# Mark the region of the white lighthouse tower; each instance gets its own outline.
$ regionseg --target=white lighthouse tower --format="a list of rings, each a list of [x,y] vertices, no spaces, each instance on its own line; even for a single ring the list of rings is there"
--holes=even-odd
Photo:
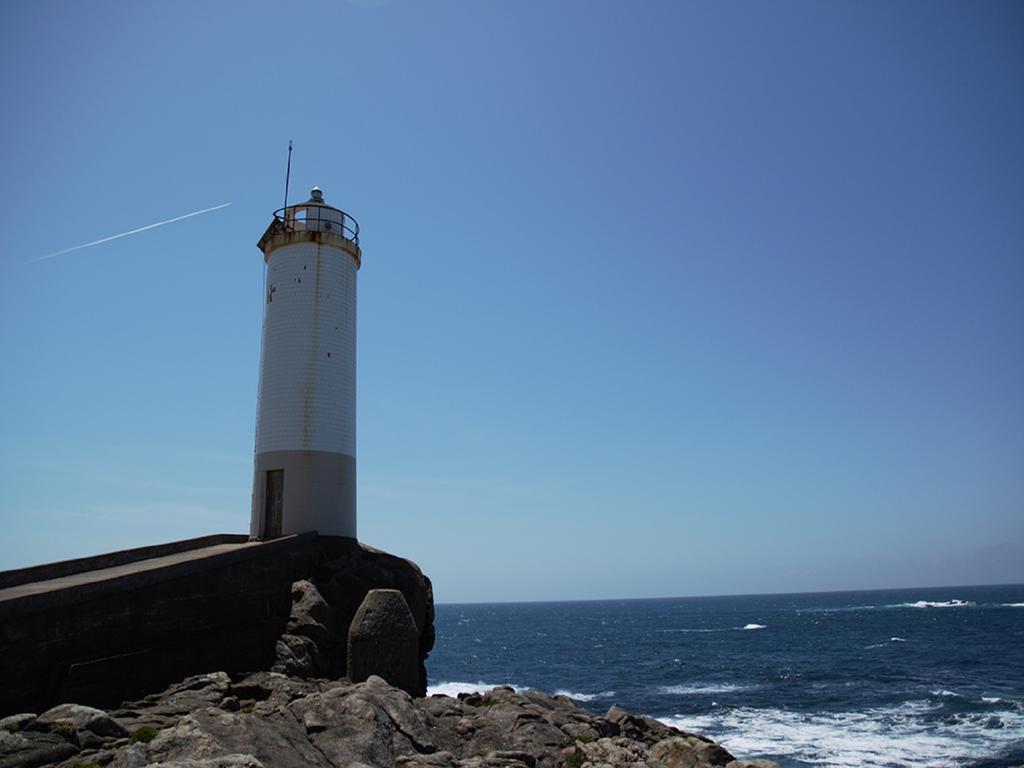
[[[344,212],[327,204],[319,188],[314,187],[307,202],[279,209],[258,244],[266,263],[266,285],[258,396],[251,526],[251,537],[264,540],[287,534],[315,531],[323,535],[356,538],[356,279],[361,260],[357,222]]]

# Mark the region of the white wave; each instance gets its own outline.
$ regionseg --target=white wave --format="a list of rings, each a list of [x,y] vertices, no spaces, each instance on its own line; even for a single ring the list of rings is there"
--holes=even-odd
[[[670,695],[690,695],[719,694],[750,690],[756,687],[751,685],[743,685],[723,683],[717,684],[701,684],[681,685],[661,686],[657,689],[660,693]]]
[[[725,632],[743,630],[753,630],[766,628],[766,625],[751,623],[741,627],[698,628],[687,628],[659,629],[658,632],[669,633],[710,633]]]
[[[606,691],[590,694],[573,692],[562,689],[555,691],[554,695],[561,695],[566,696],[574,700],[585,702],[589,702],[598,699],[610,698],[615,696],[616,691]]]
[[[887,641],[885,641],[865,646],[865,649],[874,649],[879,648],[886,647],[894,643],[903,643],[907,642],[904,638],[896,637],[892,637]]]
[[[982,696],[981,700],[984,704],[1002,706],[1024,711],[1024,701],[999,697],[986,697]]]
[[[660,718],[663,722],[686,731],[701,733],[720,742],[730,751],[751,759],[758,756],[844,768],[885,768],[914,765],[948,766],[966,763],[983,755],[993,755],[1018,742],[1024,729],[1024,711],[1001,712],[996,716],[986,713],[965,716],[954,721],[937,721],[926,719],[938,706],[925,701],[915,701],[894,707],[874,708],[856,712],[810,713],[787,710],[743,708],[719,708],[706,715]],[[993,717],[1000,723],[993,728]]]
[[[929,692],[932,696],[944,698],[961,698],[960,694],[948,689],[941,689],[937,690],[932,690]]]
[[[887,605],[858,605],[856,606],[851,606],[803,608],[796,611],[797,614],[810,613],[841,613],[859,611],[879,610],[896,607]]]
[[[930,608],[965,607],[974,605],[973,602],[957,599],[953,599],[948,601],[929,601],[921,600],[911,603],[903,603],[894,607]]]
[[[1005,607],[1024,607],[1024,602],[1019,602],[1021,603],[1003,603],[1002,606]]]
[[[707,633],[731,631],[736,628],[690,628],[668,629],[659,629],[658,632],[669,633]]]
[[[433,685],[428,685],[427,692],[427,696],[438,695],[445,695],[454,698],[460,694],[479,693],[485,693],[501,685],[510,685],[517,691],[523,690],[518,686],[513,685],[506,683],[487,683],[479,681],[475,683],[467,682],[444,682]]]
[[[427,696],[438,695],[444,695],[454,698],[461,694],[480,693],[486,693],[499,686],[506,686],[511,687],[517,692],[523,692],[531,688],[507,683],[490,683],[481,681],[475,682],[449,681],[427,686]],[[597,699],[614,697],[616,691],[604,691],[590,694],[574,692],[564,689],[556,690],[553,695],[564,695],[579,701],[587,702]]]

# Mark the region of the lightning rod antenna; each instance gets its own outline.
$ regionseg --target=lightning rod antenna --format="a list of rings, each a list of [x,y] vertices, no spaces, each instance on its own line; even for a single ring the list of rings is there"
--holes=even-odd
[[[290,169],[292,150],[292,142],[290,139],[288,149],[288,156],[286,176],[283,217],[287,224],[287,204],[289,187],[290,177]]]

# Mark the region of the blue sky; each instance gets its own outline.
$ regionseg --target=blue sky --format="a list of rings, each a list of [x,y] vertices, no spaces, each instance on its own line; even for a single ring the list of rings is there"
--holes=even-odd
[[[359,288],[358,417],[360,539],[421,563],[442,602],[683,595],[1024,581],[1024,214],[1024,7],[1014,2],[351,2],[345,3],[6,3],[0,9],[0,86],[3,96],[0,191],[0,397],[5,413],[0,446],[0,569],[248,526],[263,269],[255,243],[282,199],[287,140],[296,143],[291,184],[296,198],[315,183],[362,224],[364,256]],[[36,263],[41,255],[230,201],[230,207]]]

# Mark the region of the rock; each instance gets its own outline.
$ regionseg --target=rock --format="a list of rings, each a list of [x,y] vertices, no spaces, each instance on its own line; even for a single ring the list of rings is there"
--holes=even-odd
[[[487,754],[485,758],[488,762],[497,761],[504,761],[524,764],[530,768],[535,768],[537,762],[535,757],[529,753],[509,750],[496,750]]]
[[[700,760],[697,750],[683,737],[674,737],[660,741],[650,748],[650,757],[669,768],[692,768],[698,764]]]
[[[70,723],[76,731],[88,731],[98,737],[116,738],[128,736],[127,730],[102,710],[75,704],[60,704],[39,715],[31,725],[32,730],[51,730],[61,723]]]
[[[398,589],[404,597],[416,627],[417,684],[408,688],[412,694],[424,695],[426,690],[425,660],[434,643],[433,596],[430,581],[414,563],[345,539],[322,537],[319,541],[319,558],[314,567],[304,572],[303,577],[291,584],[291,607],[287,625],[275,645],[272,670],[295,677],[340,679],[348,674],[347,661],[348,635],[355,615],[370,589]]]
[[[690,742],[695,747],[701,763],[712,766],[725,766],[729,763],[735,761],[735,757],[718,744],[709,741],[701,743],[696,743],[691,737]]]
[[[431,582],[413,562],[349,540],[321,538],[323,559],[314,571],[313,583],[334,612],[337,632],[342,641],[340,658],[334,659],[329,652],[320,654],[325,667],[325,677],[343,677],[346,673],[347,633],[355,614],[369,590],[375,588],[393,588],[401,591],[411,612],[418,631],[419,659],[419,685],[416,695],[425,695],[427,683],[425,661],[435,642],[433,594]]]
[[[289,623],[289,632],[308,625],[316,625],[326,627],[332,626],[334,621],[334,612],[313,583],[307,580],[300,580],[292,584],[292,606]]]
[[[152,763],[146,768],[264,768],[264,764],[251,755],[235,754],[216,758],[195,760],[191,759],[169,762]]]
[[[24,730],[26,726],[36,719],[36,715],[31,713],[19,713],[0,719],[0,731],[15,732]]]
[[[605,720],[617,726],[619,734],[624,737],[652,745],[662,740],[678,736],[681,732],[649,717],[633,715],[617,706],[612,706],[605,715]],[[682,734],[688,736],[693,734]]]
[[[374,589],[369,591],[353,618],[348,635],[348,677],[354,682],[361,682],[373,675],[379,676],[392,685],[414,695],[420,694],[420,678],[418,666],[419,652],[418,632],[411,612],[401,591],[394,589]]]
[[[263,671],[234,681],[220,673],[195,676],[115,712],[117,725],[132,732],[146,724],[158,731],[148,743],[121,737],[81,751],[60,734],[31,729],[14,733],[0,730],[0,768],[43,766],[74,768],[93,762],[106,768],[509,768],[707,768],[770,768],[767,761],[733,761],[726,751],[709,740],[615,708],[604,719],[580,709],[568,699],[503,687],[454,699],[442,696],[415,698],[373,674],[363,682],[312,680]],[[92,734],[86,727],[76,731],[70,719],[55,719],[56,725],[70,729],[71,738]],[[95,722],[78,712],[79,722]]]
[[[276,661],[272,669],[286,674],[306,677],[333,676],[340,671],[340,664],[345,652],[345,644],[342,640],[348,629],[340,630],[333,610],[320,593],[314,583],[308,580],[300,580],[293,583],[291,593],[292,603],[290,615],[286,630],[276,645]]]
[[[0,730],[0,768],[34,768],[38,766],[48,766],[66,759],[78,753],[79,748],[59,734],[28,731],[16,733]]]
[[[310,638],[286,633],[281,636],[276,645],[276,660],[271,670],[275,672],[303,677],[310,677],[317,676],[321,668],[319,660],[319,650],[317,644]]]
[[[577,762],[581,765],[588,763],[623,767],[640,768],[645,768],[649,756],[644,744],[622,737],[606,737],[592,743],[580,743],[567,749],[573,756],[566,761],[570,764]]]

